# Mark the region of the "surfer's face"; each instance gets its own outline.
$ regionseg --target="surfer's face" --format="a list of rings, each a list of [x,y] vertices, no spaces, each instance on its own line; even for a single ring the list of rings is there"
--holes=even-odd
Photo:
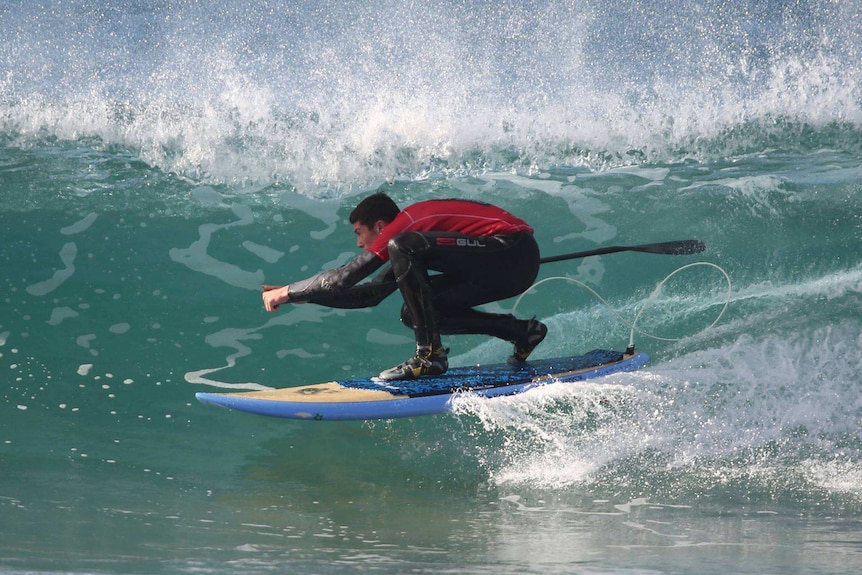
[[[371,228],[360,222],[356,222],[353,224],[354,232],[357,237],[357,246],[363,249],[367,249],[371,246],[385,226],[385,222],[378,220]]]

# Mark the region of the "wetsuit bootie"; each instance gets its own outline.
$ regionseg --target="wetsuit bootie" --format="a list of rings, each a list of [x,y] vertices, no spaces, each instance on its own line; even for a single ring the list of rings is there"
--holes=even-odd
[[[513,353],[506,361],[511,365],[518,365],[524,363],[532,352],[543,340],[547,333],[547,326],[534,318],[526,322],[525,330],[521,337],[515,340]]]
[[[440,347],[433,350],[427,347],[418,347],[416,355],[399,365],[380,373],[379,377],[386,381],[415,379],[419,377],[426,376],[440,375],[446,372],[448,368],[448,359],[447,357],[448,349]]]

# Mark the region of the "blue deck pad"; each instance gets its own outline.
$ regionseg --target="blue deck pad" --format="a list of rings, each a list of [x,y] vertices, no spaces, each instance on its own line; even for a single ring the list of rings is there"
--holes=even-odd
[[[623,354],[617,351],[597,349],[580,356],[536,360],[515,367],[505,363],[451,368],[443,375],[412,380],[386,382],[376,378],[362,378],[337,381],[342,387],[357,389],[384,390],[396,395],[410,397],[419,397],[463,391],[477,390],[508,386],[529,381],[542,376],[592,368],[622,360]]]

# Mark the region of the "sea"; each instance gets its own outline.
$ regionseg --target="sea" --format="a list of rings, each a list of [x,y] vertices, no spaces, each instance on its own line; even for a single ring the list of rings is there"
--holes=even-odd
[[[563,575],[856,574],[862,571],[862,2],[856,0],[382,0],[0,0],[0,574],[222,573]],[[493,202],[532,223],[543,256],[691,239],[705,243],[702,254],[668,255],[629,251],[542,264],[538,284],[521,297],[482,307],[540,319],[550,330],[534,357],[556,357],[634,345],[652,359],[637,371],[490,400],[463,396],[441,415],[365,422],[296,421],[243,414],[200,404],[194,394],[285,387],[377,374],[413,354],[412,333],[400,323],[397,292],[375,308],[352,310],[288,304],[269,314],[261,306],[261,284],[283,285],[345,263],[359,253],[348,216],[357,201],[381,190],[402,206],[435,197]],[[477,335],[445,336],[452,366],[505,361],[512,345]]]

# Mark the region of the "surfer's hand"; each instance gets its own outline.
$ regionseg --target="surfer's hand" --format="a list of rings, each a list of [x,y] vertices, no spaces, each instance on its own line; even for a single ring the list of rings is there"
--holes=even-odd
[[[266,311],[271,312],[277,310],[281,304],[289,301],[289,295],[288,286],[279,286],[263,285],[262,287],[263,291],[262,296],[263,303]]]

